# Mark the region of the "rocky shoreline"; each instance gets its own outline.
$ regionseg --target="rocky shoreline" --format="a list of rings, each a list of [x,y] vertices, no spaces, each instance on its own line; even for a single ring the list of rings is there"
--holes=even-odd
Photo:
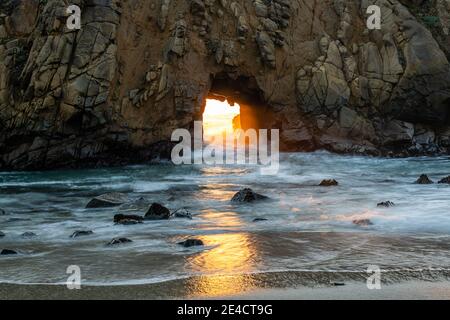
[[[112,219],[112,223],[126,226],[130,226],[159,220],[180,219],[193,219],[193,216],[187,208],[180,208],[172,210],[158,203],[151,203],[141,197],[136,199],[132,199],[126,194],[115,192],[100,195],[89,200],[85,208],[87,211],[97,209],[110,209],[116,212]],[[256,202],[272,201],[270,197],[255,192],[249,188],[244,188],[239,191],[230,199],[230,203],[237,205],[250,205]],[[207,245],[202,240],[195,238],[187,238],[177,244],[187,248]],[[116,237],[104,245],[109,246],[114,246],[132,243],[134,240],[124,237]],[[334,179],[323,179],[317,186],[317,188],[338,188],[339,182]],[[95,234],[95,230],[75,230],[69,237],[74,239],[82,237],[88,237]],[[375,224],[369,219],[355,219],[350,222],[356,226],[362,228],[366,228]],[[430,185],[434,183],[427,175],[423,174],[412,184]],[[16,255],[21,253],[13,248],[0,248],[0,255]],[[388,209],[397,205],[391,201],[388,200],[378,203],[376,207]],[[450,175],[439,180],[437,184],[450,184]],[[22,238],[32,238],[38,236],[32,232],[23,232]],[[269,221],[269,219],[254,218],[252,222],[257,223]],[[8,212],[0,208],[0,215],[8,215]],[[4,238],[8,235],[0,231],[0,238]]]

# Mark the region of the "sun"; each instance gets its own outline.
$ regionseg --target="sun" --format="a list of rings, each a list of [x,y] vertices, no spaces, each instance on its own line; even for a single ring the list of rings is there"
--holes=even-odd
[[[240,105],[236,103],[232,107],[227,100],[222,102],[218,100],[212,99],[206,99],[206,105],[205,110],[203,114],[203,126],[204,134],[205,138],[217,137],[225,133],[231,133],[240,126],[239,123],[239,119],[235,117],[240,116]]]

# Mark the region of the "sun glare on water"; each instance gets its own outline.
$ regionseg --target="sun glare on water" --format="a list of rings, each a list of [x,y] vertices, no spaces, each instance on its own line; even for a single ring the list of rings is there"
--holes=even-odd
[[[206,104],[205,110],[203,114],[203,124],[204,134],[205,138],[217,137],[225,133],[232,133],[235,128],[233,125],[233,119],[240,114],[240,106],[236,103],[232,107],[226,100],[222,102],[218,100],[211,99],[207,99]]]

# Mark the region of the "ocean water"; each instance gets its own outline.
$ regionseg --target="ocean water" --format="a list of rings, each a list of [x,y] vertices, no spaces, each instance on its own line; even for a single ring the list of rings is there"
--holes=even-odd
[[[175,166],[171,164],[132,166],[120,168],[43,172],[0,172],[0,207],[8,213],[0,217],[0,230],[6,235],[0,239],[0,249],[15,249],[20,255],[0,256],[0,283],[64,283],[67,279],[66,268],[72,264],[80,267],[84,284],[98,285],[156,283],[193,276],[252,274],[274,272],[364,272],[369,265],[377,265],[384,270],[450,269],[450,184],[417,185],[413,183],[423,172],[436,181],[450,174],[450,161],[449,157],[391,159],[335,155],[323,152],[309,154],[289,153],[281,154],[279,175],[262,176],[258,168],[249,166]],[[164,221],[147,221],[139,225],[114,225],[113,216],[119,212],[144,215],[146,205],[96,209],[84,209],[90,198],[107,192],[122,192],[128,194],[131,201],[139,199],[146,203],[158,202],[173,210],[184,207],[194,215],[192,220],[177,218]],[[229,199],[243,186],[270,197],[269,201],[250,204],[232,204]],[[176,243],[192,237],[204,240],[204,247],[184,248]],[[128,237],[131,243],[110,247],[105,244],[115,237]],[[333,178],[339,181],[339,187],[319,187],[320,180]],[[92,230],[95,234],[85,237],[69,238],[75,230]],[[353,219],[370,219],[374,225],[364,227],[354,225]],[[389,200],[397,205],[391,208],[378,208],[376,203]],[[22,237],[23,232],[33,232],[37,236],[30,238]],[[264,218],[268,221],[253,222],[254,218]]]

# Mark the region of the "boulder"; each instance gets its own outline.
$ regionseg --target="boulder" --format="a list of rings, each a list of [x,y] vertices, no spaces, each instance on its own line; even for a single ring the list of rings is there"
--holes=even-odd
[[[114,238],[106,245],[110,246],[122,244],[127,243],[133,242],[133,241],[127,238],[122,237],[120,238]]]
[[[113,192],[114,193],[109,193],[103,194],[94,198],[91,200],[89,202],[86,206],[86,208],[99,208],[114,207],[119,206],[125,203],[128,199],[127,195],[126,194]]]
[[[6,235],[4,233],[0,231],[0,238],[4,237]]]
[[[233,202],[238,203],[247,202],[247,203],[259,200],[264,200],[269,198],[265,196],[257,193],[253,191],[253,190],[249,188],[245,188],[236,193],[231,200]]]
[[[6,211],[0,208],[0,216],[8,214],[6,212]]]
[[[93,233],[93,231],[89,230],[78,230],[74,232],[70,237],[72,238],[76,238],[76,237],[92,235]]]
[[[268,219],[264,218],[256,218],[252,220],[254,221],[252,222],[259,222],[268,221]]]
[[[352,221],[352,223],[358,226],[368,226],[373,225],[372,221],[369,219],[356,219]]]
[[[437,183],[441,184],[450,184],[450,176],[448,176],[442,179]]]
[[[336,180],[332,179],[324,179],[326,180],[322,180],[322,181],[319,185],[319,186],[323,186],[327,187],[332,186],[338,186],[339,183]]]
[[[31,232],[26,232],[22,234],[21,237],[26,238],[31,238],[37,236],[35,233]]]
[[[12,255],[19,254],[16,251],[9,249],[3,249],[0,253],[0,255]]]
[[[165,207],[162,205],[157,203],[153,203],[148,210],[144,217],[145,220],[165,220],[170,218],[170,210]]]
[[[177,243],[185,247],[202,246],[204,245],[203,241],[198,239],[187,239],[187,240]]]
[[[433,181],[429,179],[429,178],[426,174],[422,174],[416,181],[415,183],[418,184],[433,184]]]
[[[192,215],[187,209],[183,208],[176,210],[173,214],[173,216],[177,218],[181,218],[192,219]]]
[[[397,120],[393,120],[387,123],[383,129],[384,139],[384,145],[395,145],[399,146],[404,145],[411,145],[414,134],[414,125],[410,123],[402,121]]]
[[[377,207],[385,207],[387,208],[395,206],[395,203],[394,203],[390,201],[384,201],[386,202],[381,202],[377,204]]]
[[[119,224],[128,225],[142,223],[142,222],[144,219],[143,217],[136,215],[130,215],[120,214],[116,214],[113,219],[114,223]]]

